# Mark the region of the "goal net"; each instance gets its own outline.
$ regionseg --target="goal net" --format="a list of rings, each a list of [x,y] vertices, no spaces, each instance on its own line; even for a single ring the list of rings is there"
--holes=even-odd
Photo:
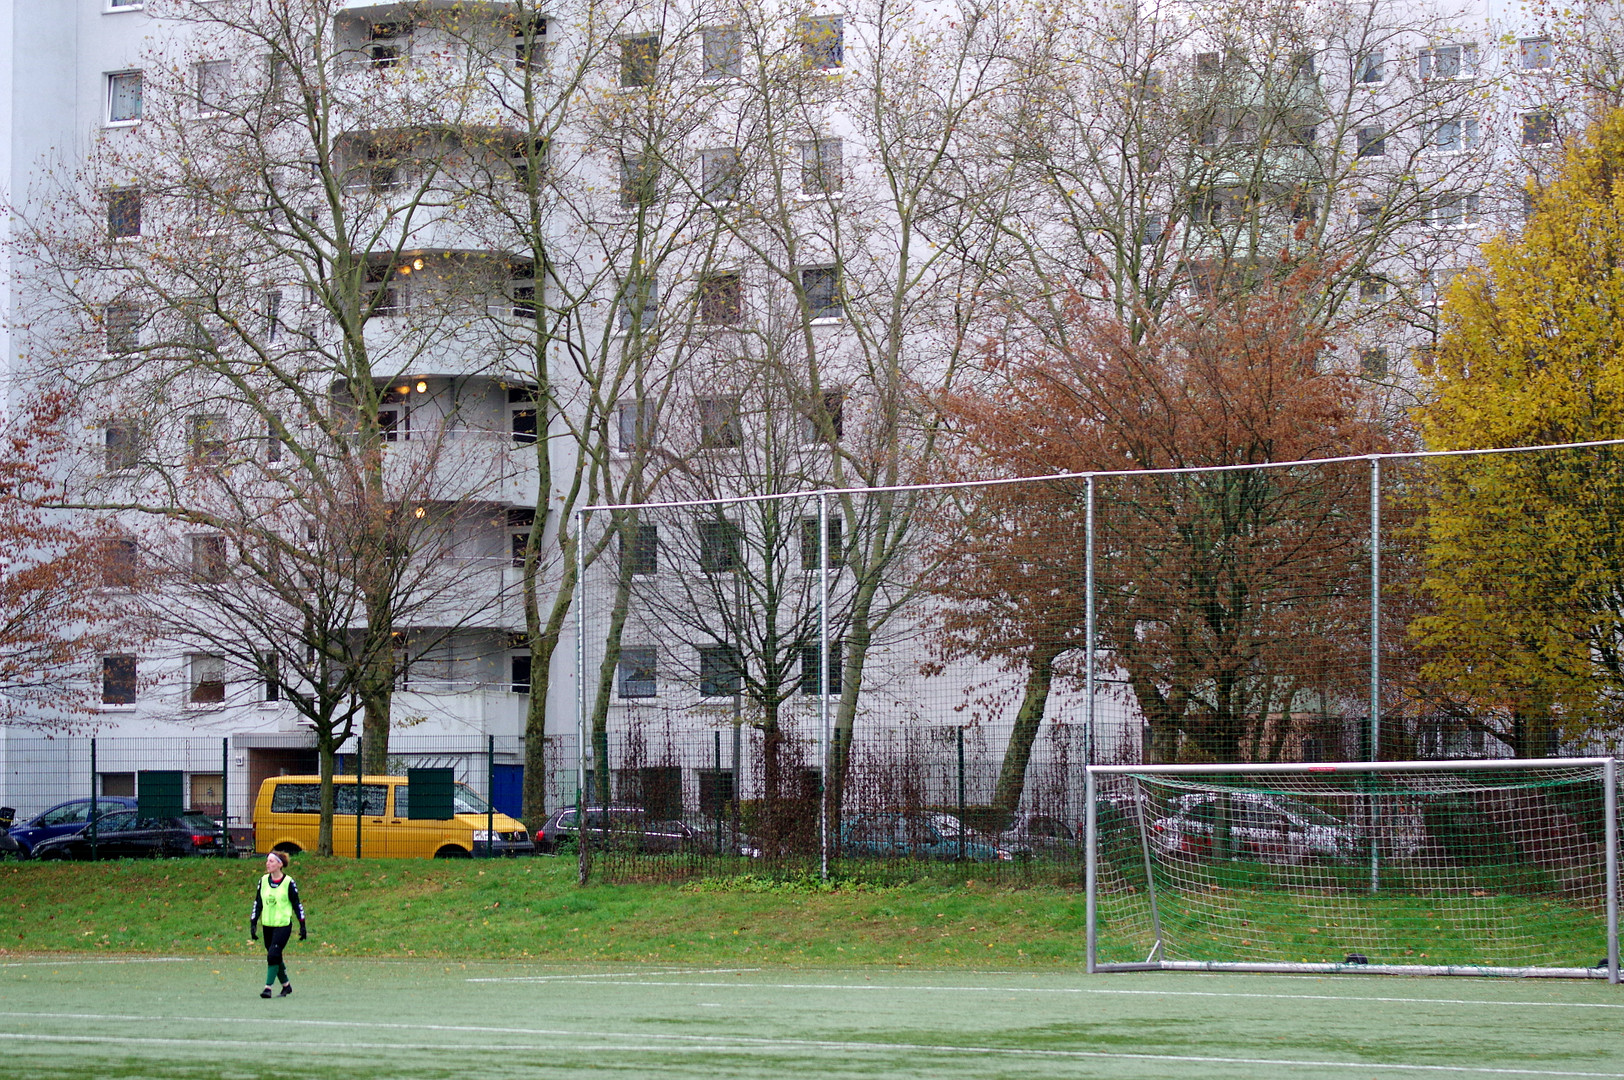
[[[1167,970],[1334,971],[1618,978],[1618,768],[1611,758],[1561,760],[1187,766],[1090,766],[1087,773],[1086,875],[1088,971]]]

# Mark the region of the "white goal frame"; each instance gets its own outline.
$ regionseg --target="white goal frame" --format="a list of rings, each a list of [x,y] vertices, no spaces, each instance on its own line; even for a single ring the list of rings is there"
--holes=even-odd
[[[1489,759],[1434,761],[1187,765],[1085,765],[1086,970],[1090,973],[1132,971],[1237,971],[1275,973],[1339,973],[1463,975],[1605,979],[1612,984],[1620,983],[1619,898],[1618,760],[1612,757],[1583,758]],[[1134,818],[1139,834],[1149,886],[1149,910],[1156,943],[1144,962],[1102,963],[1098,961],[1098,859],[1096,817],[1098,783],[1101,777],[1143,775],[1176,776],[1290,774],[1294,775],[1416,772],[1531,771],[1556,768],[1591,768],[1600,770],[1604,787],[1604,804],[1606,964],[1592,968],[1336,963],[1170,960],[1163,958],[1163,933],[1157,910],[1151,851],[1142,799],[1135,801]],[[1377,873],[1373,848],[1372,878]]]

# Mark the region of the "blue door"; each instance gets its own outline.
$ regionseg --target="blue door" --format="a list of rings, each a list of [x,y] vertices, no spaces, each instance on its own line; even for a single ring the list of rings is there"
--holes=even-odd
[[[522,789],[524,769],[522,765],[506,764],[495,764],[494,768],[492,802],[496,809],[515,818],[519,818],[522,807]]]

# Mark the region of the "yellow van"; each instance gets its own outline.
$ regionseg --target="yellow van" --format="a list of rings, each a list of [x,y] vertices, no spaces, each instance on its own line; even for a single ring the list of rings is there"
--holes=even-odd
[[[535,848],[521,822],[498,811],[492,817],[488,803],[464,783],[454,785],[454,816],[446,819],[413,819],[408,816],[408,781],[407,777],[367,775],[357,784],[355,776],[334,778],[333,854],[354,857],[357,853],[357,788],[360,796],[359,844],[361,857],[429,858],[466,857],[476,854],[515,855],[532,854]],[[256,851],[262,854],[278,849],[295,853],[316,850],[320,820],[320,780],[318,776],[271,776],[261,784],[252,815]]]

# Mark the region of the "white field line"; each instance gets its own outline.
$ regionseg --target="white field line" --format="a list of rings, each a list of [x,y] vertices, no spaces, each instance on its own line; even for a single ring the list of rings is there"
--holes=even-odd
[[[853,1041],[754,1038],[735,1036],[694,1036],[629,1033],[532,1030],[525,1034],[548,1037],[549,1041],[515,1046],[386,1042],[321,1042],[323,1051],[409,1050],[434,1053],[467,1053],[471,1051],[508,1054],[524,1050],[556,1055],[559,1051],[590,1052],[602,1051],[652,1053],[732,1052],[739,1053],[779,1052],[798,1053],[811,1049],[849,1054],[881,1052],[897,1052],[1061,1060],[1140,1061],[1183,1064],[1309,1068],[1480,1075],[1584,1078],[1588,1080],[1620,1080],[1624,1073],[1503,1067],[1435,1065],[1119,1052],[1057,1050]],[[19,1043],[95,1044],[206,1047],[253,1050],[258,1044],[246,1045],[240,1040],[212,1038],[189,1039],[142,1036],[54,1035],[0,1032],[0,1041]],[[360,1027],[401,1027],[407,1025],[355,1024],[265,1018],[245,1021],[283,1026],[315,1023]],[[614,1042],[559,1043],[564,1037],[606,1039]],[[412,1025],[418,1029],[447,1030],[439,1025]],[[456,1029],[487,1032],[504,1029]]]
[[[25,961],[0,963],[0,968],[37,967],[61,967],[81,965],[128,964],[151,963],[199,962],[208,958],[190,957],[131,957],[122,958],[46,961]]]
[[[1270,994],[1250,992],[1231,992],[1054,987],[900,985],[874,983],[824,984],[740,982],[658,981],[646,979],[630,979],[618,985],[634,986],[837,991],[864,991],[996,994],[1006,993],[1258,999],[1286,1001],[1366,1002],[1388,1004],[1420,1004],[1600,1009],[1624,1009],[1624,1003],[1527,1001],[1311,994]],[[532,982],[540,978],[472,978],[468,982]]]
[[[602,973],[561,975],[485,977],[467,977],[464,981],[470,983],[540,983],[571,980],[614,979],[629,979],[640,977],[672,976],[689,974],[700,975],[740,974],[759,972],[761,968],[741,968],[737,969],[676,969],[667,971]]]

